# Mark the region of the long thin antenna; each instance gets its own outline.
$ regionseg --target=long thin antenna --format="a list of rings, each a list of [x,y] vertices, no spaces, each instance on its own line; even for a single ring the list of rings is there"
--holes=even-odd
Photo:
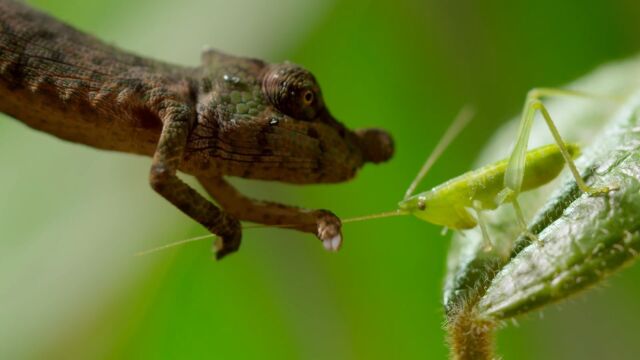
[[[154,253],[160,251],[178,246],[189,243],[209,239],[217,236],[213,234],[209,234],[186,239],[177,241],[146,250],[135,253],[134,256],[142,256]],[[246,230],[262,228],[275,227],[279,227],[284,228],[296,226],[292,224],[277,225],[250,224],[252,225],[246,225],[242,227],[242,230]]]
[[[358,222],[373,219],[385,218],[389,217],[400,216],[408,214],[409,213],[400,209],[396,210],[380,213],[349,218],[340,220],[343,224],[347,223]]]
[[[453,140],[454,140],[463,128],[468,124],[475,114],[475,111],[473,107],[469,105],[465,105],[460,111],[454,120],[429,156],[413,181],[405,193],[404,198],[405,200],[411,196],[420,182],[421,182],[427,173]]]
[[[203,240],[215,237],[217,235],[210,234],[205,235],[182,240],[139,252],[134,254],[134,256],[143,256],[174,247],[189,243]],[[401,210],[395,210],[386,212],[362,216],[343,219],[342,224],[362,221],[366,220],[382,218],[405,215],[408,213]],[[263,228],[283,228],[299,226],[299,224],[268,225],[259,224],[244,225],[241,229],[245,230]]]
[[[157,252],[163,250],[184,244],[188,243],[202,240],[210,238],[215,237],[215,235],[209,234],[178,241],[150,249],[136,253],[134,256],[142,256]]]

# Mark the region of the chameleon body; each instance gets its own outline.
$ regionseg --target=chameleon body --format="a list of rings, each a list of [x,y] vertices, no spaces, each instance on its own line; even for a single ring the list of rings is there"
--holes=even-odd
[[[468,229],[473,228],[478,224],[477,219],[466,209],[487,210],[492,210],[504,203],[514,201],[513,193],[506,193],[510,196],[504,196],[504,175],[507,168],[509,159],[505,159],[458,176],[428,191],[413,196],[399,203],[400,211],[410,213],[421,219],[437,225],[441,225],[453,229]],[[521,191],[528,191],[541,186],[556,178],[563,168],[565,161],[558,145],[553,144],[536,148],[526,153],[526,163]],[[564,144],[573,159],[580,154],[580,147],[575,144]]]
[[[235,57],[211,49],[202,53],[202,66],[192,68],[167,64],[131,54],[104,43],[23,4],[12,0],[0,0],[0,110],[31,127],[66,140],[102,149],[145,155],[153,157],[149,180],[152,188],[181,210],[220,238],[217,250],[218,258],[238,249],[241,237],[240,219],[270,225],[294,224],[296,229],[315,234],[329,250],[338,250],[342,241],[340,220],[328,210],[310,210],[247,198],[232,187],[223,177],[228,176],[302,184],[342,182],[352,178],[365,162],[379,163],[388,160],[394,154],[391,136],[379,129],[349,130],[333,117],[324,104],[319,86],[311,73],[299,66],[287,63],[272,64],[256,59]],[[215,205],[179,179],[176,171],[193,175],[220,207]]]

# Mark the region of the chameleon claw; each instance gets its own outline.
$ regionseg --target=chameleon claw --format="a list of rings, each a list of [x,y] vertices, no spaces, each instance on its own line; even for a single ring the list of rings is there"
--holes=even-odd
[[[216,253],[223,249],[223,242],[221,237],[217,236],[216,237],[213,243],[212,250],[215,254]]]
[[[237,251],[241,243],[242,232],[240,230],[240,223],[234,218],[227,218],[228,224],[228,229],[224,235],[220,235],[216,236],[216,240],[214,241],[213,248],[215,252],[215,257],[217,261],[228,255],[232,253]]]
[[[340,219],[331,212],[324,210],[317,210],[316,215],[317,237],[322,241],[324,248],[328,251],[335,252],[339,250],[342,244],[341,223]]]
[[[331,238],[323,241],[323,245],[326,250],[328,251],[335,252],[339,250],[342,244],[342,238],[340,234],[338,234]]]

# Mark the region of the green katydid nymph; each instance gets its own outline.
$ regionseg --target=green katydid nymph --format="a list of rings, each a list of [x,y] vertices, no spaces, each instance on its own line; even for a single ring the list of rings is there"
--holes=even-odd
[[[458,176],[428,191],[417,194],[403,200],[399,204],[399,214],[411,214],[430,223],[443,226],[450,229],[459,230],[470,229],[480,225],[487,250],[491,248],[491,243],[483,216],[483,211],[495,209],[501,205],[509,202],[513,204],[520,227],[526,232],[526,222],[523,215],[516,197],[517,193],[504,189],[504,179],[509,159],[504,159]],[[552,144],[536,148],[526,152],[526,163],[521,191],[525,191],[537,188],[553,180],[561,171],[565,163],[559,146]],[[565,149],[573,159],[581,152],[577,144],[565,144]],[[531,234],[527,233],[532,238],[536,238]]]
[[[506,159],[492,163],[454,178],[425,192],[414,194],[416,188],[439,157],[450,143],[472,118],[474,112],[469,108],[463,109],[440,140],[405,193],[403,200],[399,202],[397,210],[383,213],[345,219],[341,223],[347,223],[392,216],[413,215],[422,220],[454,230],[465,230],[480,226],[487,250],[492,247],[483,214],[487,210],[493,210],[505,203],[513,204],[518,223],[524,234],[536,241],[536,236],[528,232],[527,225],[518,201],[518,195],[522,192],[534,189],[546,184],[558,176],[566,162],[580,190],[590,196],[606,194],[610,191],[615,190],[615,186],[596,188],[587,186],[577,169],[573,159],[580,154],[580,147],[574,143],[567,144],[563,141],[549,113],[540,99],[547,96],[566,96],[596,98],[603,97],[570,90],[541,88],[532,90],[528,93],[513,150],[510,156]],[[528,141],[537,110],[541,113],[556,143],[527,151]],[[187,242],[199,240],[210,236],[185,240],[145,252],[147,253]]]
[[[535,240],[536,236],[528,232],[526,222],[517,198],[520,193],[537,188],[548,183],[559,175],[566,162],[580,190],[590,195],[603,195],[616,188],[614,186],[597,188],[587,186],[579,173],[573,160],[581,153],[578,144],[566,144],[562,139],[549,113],[540,99],[547,96],[567,96],[597,98],[602,97],[570,90],[542,88],[531,90],[528,94],[513,151],[509,158],[493,163],[463,174],[425,192],[413,195],[417,186],[447,146],[469,121],[473,112],[467,108],[463,109],[437,145],[406,192],[403,200],[399,202],[397,211],[345,220],[343,222],[359,221],[367,219],[410,214],[422,220],[454,230],[464,230],[480,226],[485,243],[485,249],[491,249],[491,243],[482,211],[495,209],[506,202],[513,205],[518,223],[524,234]],[[527,151],[528,142],[533,121],[539,109],[556,143]]]

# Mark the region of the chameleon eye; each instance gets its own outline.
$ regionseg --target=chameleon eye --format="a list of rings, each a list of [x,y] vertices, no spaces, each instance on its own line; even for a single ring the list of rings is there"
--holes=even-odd
[[[277,109],[283,113],[299,120],[313,120],[321,110],[323,106],[320,94],[320,90],[312,74],[301,67],[289,64],[274,65],[265,75],[263,82],[263,91],[266,97]]]
[[[315,98],[315,97],[314,93],[310,90],[306,90],[304,94],[303,100],[305,104],[305,105],[310,106],[313,102]]]

